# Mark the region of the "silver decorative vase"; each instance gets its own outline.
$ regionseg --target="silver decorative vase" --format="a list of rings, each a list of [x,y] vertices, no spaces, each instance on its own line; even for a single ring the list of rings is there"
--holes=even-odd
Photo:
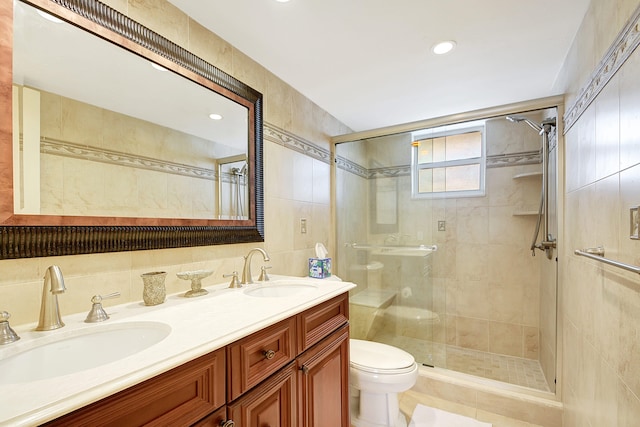
[[[166,295],[165,279],[168,272],[151,272],[142,274],[141,276],[144,285],[143,292],[143,298],[144,304],[149,306],[161,304],[165,301]]]

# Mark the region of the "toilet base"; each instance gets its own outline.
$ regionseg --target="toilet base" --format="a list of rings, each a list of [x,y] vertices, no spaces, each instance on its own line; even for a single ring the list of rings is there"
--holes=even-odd
[[[399,409],[398,396],[395,392],[389,394],[364,392],[351,389],[351,423],[353,427],[407,427],[407,423],[406,419]]]
[[[369,421],[363,420],[357,417],[351,417],[351,423],[352,427],[407,427],[407,421],[403,414],[399,413],[396,423],[392,426],[388,426],[387,424],[381,424],[373,423]]]

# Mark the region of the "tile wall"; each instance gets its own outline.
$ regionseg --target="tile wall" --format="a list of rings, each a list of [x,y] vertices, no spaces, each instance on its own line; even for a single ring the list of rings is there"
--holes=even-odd
[[[633,50],[638,43],[640,2],[635,0],[599,1],[593,0],[557,81],[556,90],[566,93],[567,112],[565,190],[564,198],[565,244],[561,256],[560,324],[562,332],[562,395],[565,427],[636,426],[640,417],[640,283],[638,275],[573,255],[573,250],[602,245],[608,258],[640,266],[640,241],[629,239],[629,208],[640,203],[640,49]]]

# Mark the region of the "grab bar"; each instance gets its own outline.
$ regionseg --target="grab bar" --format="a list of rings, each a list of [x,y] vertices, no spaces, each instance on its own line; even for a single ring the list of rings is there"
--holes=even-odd
[[[575,250],[575,254],[579,256],[583,256],[592,259],[626,270],[639,274],[640,274],[640,267],[635,266],[612,260],[604,257],[605,252],[603,247],[597,247],[595,248],[589,248],[582,250]]]
[[[430,245],[408,246],[393,246],[377,245],[373,245],[354,243],[345,243],[344,246],[349,247],[356,249],[380,249],[384,250],[405,249],[424,250],[428,250],[434,252],[438,250],[437,245]]]

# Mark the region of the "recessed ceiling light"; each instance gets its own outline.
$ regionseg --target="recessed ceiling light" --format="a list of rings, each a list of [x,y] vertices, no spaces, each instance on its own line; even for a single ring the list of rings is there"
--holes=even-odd
[[[289,0],[276,0],[277,2],[284,3],[291,1]]]
[[[151,66],[155,69],[159,71],[167,71],[167,69],[163,67],[158,64],[154,63],[151,63]]]
[[[214,113],[213,113],[208,116],[213,120],[220,120],[224,117],[222,115]]]
[[[456,46],[456,42],[449,40],[451,41],[446,41],[440,42],[433,46],[432,50],[434,54],[440,55],[448,53],[452,51]]]

